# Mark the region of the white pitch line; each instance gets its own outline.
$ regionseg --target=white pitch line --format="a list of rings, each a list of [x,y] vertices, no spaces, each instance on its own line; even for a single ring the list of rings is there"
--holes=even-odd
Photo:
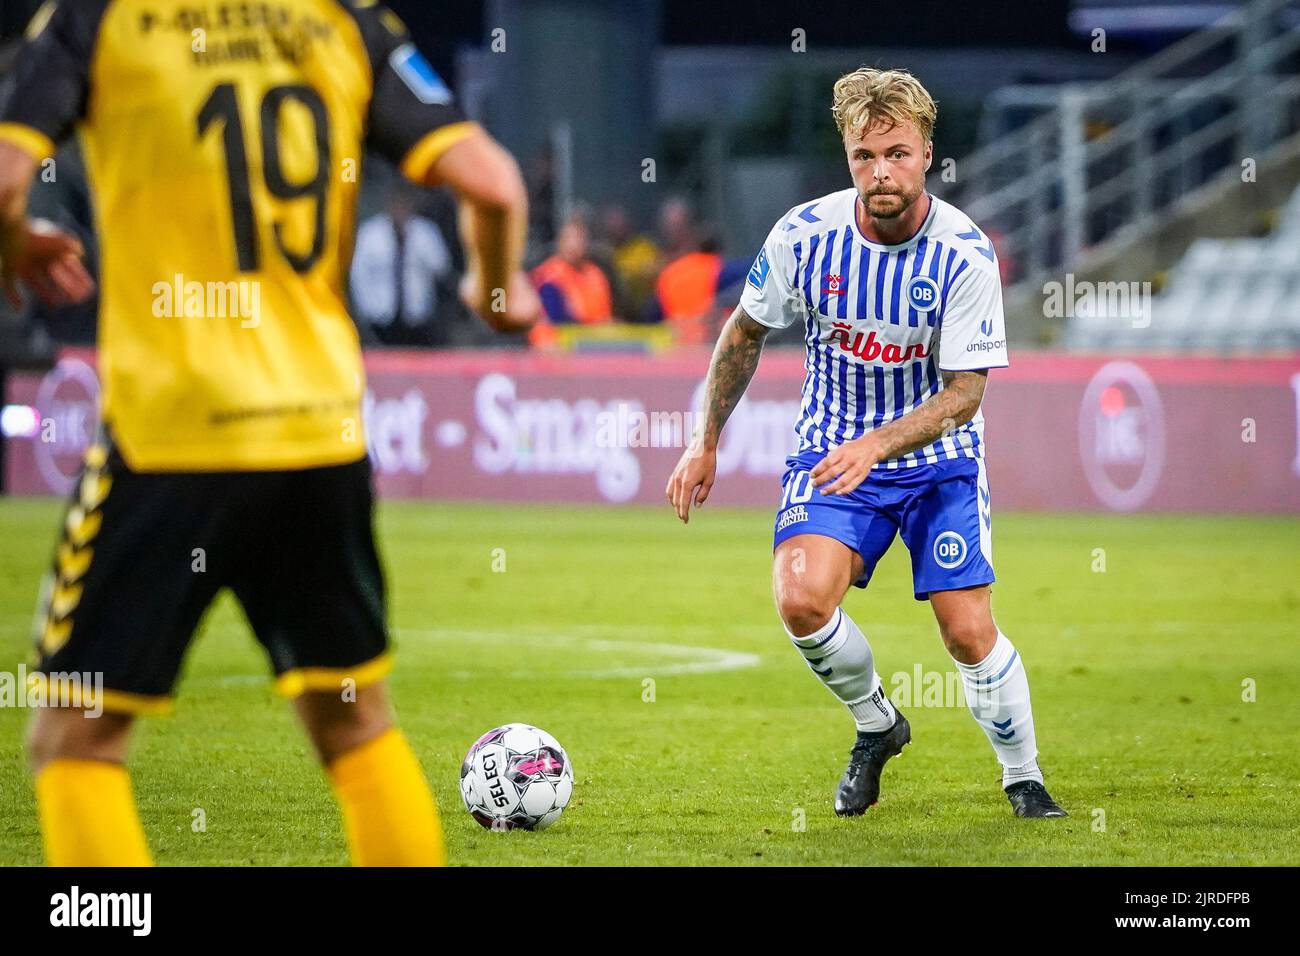
[[[670,676],[719,672],[744,669],[757,666],[762,660],[757,654],[666,642],[606,640],[576,637],[570,634],[433,628],[429,629],[398,628],[394,633],[404,637],[501,641],[530,646],[557,647],[602,654],[616,654],[629,651],[669,658],[668,662],[648,662],[644,664],[595,669],[572,669],[565,671],[566,676],[593,679],[630,678],[652,676]],[[581,629],[609,632],[612,628],[586,624]],[[509,676],[516,678],[534,677],[534,672],[516,671]],[[666,630],[639,626],[633,630],[643,631]],[[463,670],[450,676],[467,675]]]
[[[761,655],[717,648],[652,641],[625,641],[579,637],[573,634],[444,628],[394,628],[393,633],[404,638],[447,640],[490,641],[545,648],[559,647],[602,655],[616,655],[624,651],[668,659],[657,661],[651,660],[641,664],[591,669],[567,669],[561,672],[566,676],[583,679],[614,679],[674,676],[732,671],[758,666]],[[270,676],[238,674],[190,679],[187,685],[229,687],[270,683]],[[587,630],[607,635],[612,630],[642,633],[680,632],[685,629],[650,626],[615,627],[595,625],[579,625],[571,629],[577,631]],[[473,681],[482,674],[457,668],[444,674],[454,680]],[[537,676],[535,671],[520,670],[508,674],[512,679],[526,679]]]

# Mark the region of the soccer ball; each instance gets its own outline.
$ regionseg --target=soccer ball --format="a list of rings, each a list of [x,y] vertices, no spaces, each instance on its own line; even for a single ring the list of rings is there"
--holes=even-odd
[[[514,829],[541,830],[550,826],[560,817],[572,794],[573,776],[567,753],[555,738],[539,728],[524,723],[511,723],[496,728],[483,735],[470,748],[461,766],[460,781],[462,797],[469,812],[482,826],[493,829]]]

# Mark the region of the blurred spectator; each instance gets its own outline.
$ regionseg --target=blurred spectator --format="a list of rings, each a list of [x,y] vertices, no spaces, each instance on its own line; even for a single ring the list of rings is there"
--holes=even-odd
[[[670,261],[693,251],[697,248],[698,240],[694,216],[690,206],[684,199],[674,198],[665,202],[660,211],[659,226],[664,254],[667,260]]]
[[[715,312],[719,292],[737,283],[749,269],[750,263],[746,260],[727,260],[720,254],[716,240],[705,239],[698,250],[681,255],[664,267],[657,280],[655,294],[646,316],[649,321],[662,321],[674,326],[679,344],[698,344],[710,340],[716,331]]]
[[[554,340],[554,325],[568,323],[599,324],[612,322],[612,299],[610,283],[604,272],[589,256],[589,229],[581,217],[572,217],[563,225],[557,238],[555,254],[538,265],[530,274],[543,303],[545,315],[530,334],[530,342],[535,345],[548,345]]]
[[[381,344],[428,346],[434,345],[434,324],[437,313],[437,283],[451,272],[452,264],[447,245],[438,227],[429,219],[413,214],[412,205],[405,192],[398,190],[391,196],[387,211],[368,218],[358,229],[351,269],[351,291],[356,317],[367,325]]]
[[[613,266],[621,287],[622,299],[618,312],[628,318],[643,314],[655,284],[655,278],[660,262],[660,250],[651,238],[636,232],[625,207],[618,204],[611,204],[605,208],[602,219],[603,238],[609,247]]]

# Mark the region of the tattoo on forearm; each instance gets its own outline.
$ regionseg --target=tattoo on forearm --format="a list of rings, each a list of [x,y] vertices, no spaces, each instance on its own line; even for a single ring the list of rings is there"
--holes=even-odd
[[[767,328],[756,322],[738,308],[726,324],[715,348],[711,362],[706,387],[704,424],[699,438],[707,448],[716,446],[723,427],[745,391],[758,365]]]
[[[876,431],[877,438],[885,443],[885,457],[890,458],[905,454],[925,446],[972,418],[980,405],[986,384],[986,373],[982,371],[964,371],[944,374],[945,387],[911,412]]]

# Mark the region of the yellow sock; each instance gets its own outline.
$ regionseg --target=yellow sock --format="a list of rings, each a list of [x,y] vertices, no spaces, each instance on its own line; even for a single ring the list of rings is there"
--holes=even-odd
[[[441,828],[435,803],[418,763],[403,735],[397,729],[390,729],[379,737],[344,754],[331,763],[329,770],[336,796],[341,806],[350,853],[354,866],[443,866],[446,861]]]
[[[49,865],[61,867],[148,866],[152,864],[132,794],[129,775],[122,765],[100,761],[60,757],[46,764],[36,776],[35,786],[46,861]]]

